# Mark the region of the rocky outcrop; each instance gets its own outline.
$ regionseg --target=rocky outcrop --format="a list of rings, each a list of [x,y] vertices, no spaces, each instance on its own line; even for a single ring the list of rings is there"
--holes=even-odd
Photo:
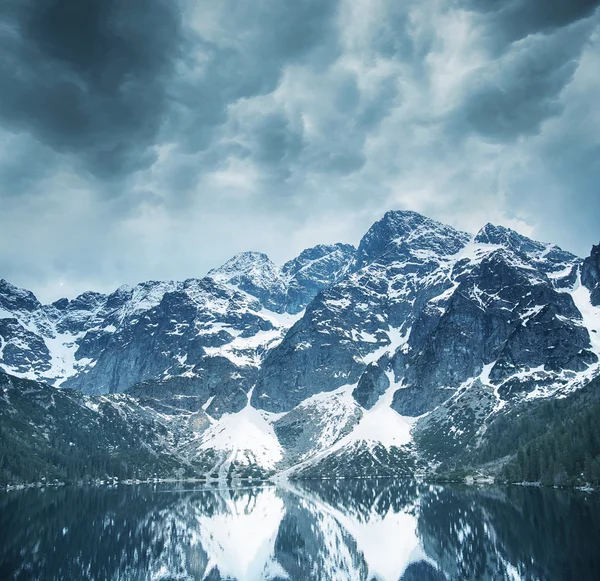
[[[351,392],[354,398],[363,408],[368,409],[372,408],[379,399],[387,390],[390,386],[390,381],[386,373],[386,368],[389,362],[389,358],[385,357],[378,362],[369,364],[361,376],[356,388]]]
[[[207,276],[216,282],[245,292],[257,298],[266,308],[279,313],[287,312],[293,314],[300,312],[309,304],[319,291],[327,287],[337,280],[347,268],[355,253],[354,246],[343,244],[319,245],[305,250],[297,257],[291,260],[279,268],[265,254],[257,252],[246,252],[236,255],[222,266],[209,272]]]
[[[266,254],[257,252],[244,252],[233,257],[219,268],[211,270],[207,276],[220,284],[234,287],[255,297],[267,308],[276,312],[283,312],[285,308],[286,286],[279,270]]]
[[[399,391],[394,401],[394,409],[407,415],[418,415],[438,404],[442,397],[451,395],[450,389],[457,387],[470,378],[479,376],[488,365],[488,378],[497,385],[518,374],[536,368],[558,373],[564,370],[582,371],[598,359],[591,349],[589,333],[582,325],[582,319],[570,295],[555,288],[556,281],[546,274],[554,272],[552,265],[537,269],[538,258],[528,259],[527,253],[518,246],[495,248],[490,245],[482,255],[467,265],[457,262],[450,275],[457,287],[442,304],[436,298],[415,323],[405,353],[397,354],[394,361],[394,370],[411,389]],[[520,390],[532,388],[531,384],[523,380]],[[554,270],[564,271],[564,264],[558,264]],[[555,381],[556,377],[548,373],[547,381]],[[525,240],[524,246],[528,251],[533,246]],[[519,388],[514,384],[511,393]]]
[[[596,306],[600,306],[600,244],[592,247],[590,256],[585,259],[582,265],[581,272],[581,283],[590,290],[591,295],[590,297],[592,305]]]
[[[252,401],[256,406],[269,411],[287,411],[312,394],[333,390],[343,385],[356,383],[368,365],[386,354],[393,354],[407,336],[414,320],[431,297],[440,295],[451,283],[436,272],[443,272],[449,257],[460,250],[468,241],[468,235],[412,212],[388,212],[363,238],[347,275],[338,282],[320,292],[307,308],[305,314],[286,335],[281,344],[271,352],[262,365]]]
[[[6,316],[12,313],[24,312],[30,312],[40,308],[41,305],[33,293],[27,290],[16,287],[4,279],[0,279],[0,309],[3,310]]]
[[[25,376],[32,373],[34,369],[39,373],[50,369],[50,353],[43,339],[38,335],[23,327],[16,318],[5,318],[0,320],[0,354],[3,365],[17,371]]]

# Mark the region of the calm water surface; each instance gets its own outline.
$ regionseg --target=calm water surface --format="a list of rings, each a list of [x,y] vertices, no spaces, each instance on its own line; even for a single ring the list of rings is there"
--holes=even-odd
[[[455,580],[600,580],[600,495],[550,489],[436,486],[389,481],[311,482],[285,489],[276,487],[225,489],[160,486],[42,489],[0,493],[0,580],[81,580],[257,580],[326,581],[333,580],[432,581]]]

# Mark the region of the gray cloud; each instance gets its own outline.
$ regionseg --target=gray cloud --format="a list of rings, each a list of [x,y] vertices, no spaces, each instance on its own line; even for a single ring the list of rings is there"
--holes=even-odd
[[[583,56],[574,80],[563,93],[564,110],[561,116],[554,119],[546,125],[540,135],[523,145],[525,171],[516,172],[509,189],[511,193],[509,199],[514,208],[538,218],[540,236],[549,241],[560,236],[564,244],[577,250],[582,254],[587,254],[592,243],[598,243],[600,232],[598,218],[600,214],[600,141],[598,130],[600,123],[600,115],[595,107],[590,106],[598,92],[597,71],[600,66],[599,37],[597,33]]]
[[[255,162],[263,166],[275,168],[277,172],[275,177],[284,179],[290,176],[290,165],[302,150],[303,144],[302,128],[294,129],[291,125],[290,120],[281,112],[272,112],[259,119],[253,130],[256,136],[255,149],[252,153]]]
[[[546,118],[560,114],[562,107],[559,97],[562,90],[570,81],[578,65],[579,58],[593,28],[587,23],[579,23],[565,28],[551,35],[532,36],[513,46],[511,51],[487,66],[473,79],[461,108],[467,122],[474,130],[491,139],[502,141],[537,133]],[[464,121],[459,116],[458,120],[464,132]]]
[[[390,208],[410,208],[470,231],[488,221],[500,222],[584,254],[597,239],[600,120],[593,105],[600,86],[600,24],[592,2],[516,2],[352,0],[287,2],[259,0],[253,3],[179,0],[118,1],[8,0],[0,8],[0,276],[40,291],[44,300],[89,289],[109,290],[121,282],[199,276],[240,250],[262,250],[281,263],[309,245],[324,242],[356,242],[373,221]]]
[[[590,16],[600,3],[598,0],[546,0],[541,2],[537,0],[458,0],[456,4],[483,14],[491,27],[490,38],[493,44],[511,42],[524,38],[528,35],[540,32],[550,32]]]
[[[81,160],[97,176],[104,180],[125,175],[153,164],[156,159],[155,144],[174,140],[187,152],[207,148],[212,140],[214,129],[227,121],[227,106],[236,100],[270,92],[277,86],[284,65],[305,58],[313,50],[315,59],[325,62],[335,53],[335,35],[331,30],[336,3],[306,0],[287,6],[268,0],[247,5],[233,1],[219,4],[222,28],[210,39],[183,23],[182,10],[201,12],[211,3],[185,3],[175,0],[132,0],[125,3],[114,0],[9,0],[0,7],[0,87],[0,116],[8,129],[29,132],[41,142]]]
[[[188,153],[205,149],[212,143],[215,128],[225,123],[228,117],[228,106],[236,101],[270,93],[277,87],[285,66],[308,61],[315,69],[325,66],[337,57],[339,50],[335,25],[337,2],[322,2],[318,0],[303,0],[286,4],[273,0],[261,0],[250,4],[230,0],[218,3],[213,25],[214,29],[207,34],[202,30],[190,33],[196,45],[184,61],[188,74],[176,79],[169,91],[174,103],[167,136],[176,135],[178,146]],[[212,3],[204,2],[187,7],[193,17],[202,18],[204,9]]]
[[[82,159],[93,172],[103,177],[129,172],[152,163],[154,157],[148,149],[158,131],[167,100],[165,86],[180,49],[180,19],[176,2],[131,0],[124,4],[115,0],[6,0],[0,9],[1,34],[0,79],[0,114],[7,129],[27,132],[58,151],[70,153]]]

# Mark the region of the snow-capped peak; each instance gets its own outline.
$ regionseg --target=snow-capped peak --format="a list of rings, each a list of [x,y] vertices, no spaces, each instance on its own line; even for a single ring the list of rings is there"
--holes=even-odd
[[[285,284],[282,278],[280,268],[275,265],[265,253],[249,251],[235,255],[220,267],[210,271],[207,276],[218,283],[235,287],[259,299],[269,308],[278,312],[283,310],[285,298]]]
[[[393,248],[404,246],[417,250],[434,252],[439,256],[447,256],[458,252],[469,240],[469,235],[412,211],[389,211],[371,227],[362,239],[359,245],[353,270],[357,270],[379,258]]]
[[[270,259],[266,254],[254,251],[248,251],[237,254],[227,261],[221,266],[210,271],[207,276],[218,282],[222,283],[239,284],[239,281],[244,278],[251,280],[258,286],[265,288],[271,285],[273,281],[280,278],[280,270]]]
[[[474,239],[475,243],[494,245],[498,245],[513,251],[522,253],[533,259],[548,259],[552,261],[563,260],[576,260],[576,256],[563,250],[554,244],[535,241],[509,228],[488,223],[477,233]]]
[[[316,262],[327,260],[333,261],[335,259],[348,261],[357,250],[351,245],[338,243],[339,244],[327,245],[321,244],[304,250],[295,258],[285,263],[282,269],[282,273],[290,278],[296,277],[301,271],[305,271],[314,266]]]

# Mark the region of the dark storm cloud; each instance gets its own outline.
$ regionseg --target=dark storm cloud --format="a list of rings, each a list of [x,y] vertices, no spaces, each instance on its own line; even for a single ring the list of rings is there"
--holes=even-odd
[[[5,0],[0,7],[0,116],[5,127],[27,132],[59,151],[73,154],[83,159],[94,173],[104,176],[130,172],[151,162],[153,157],[148,151],[160,126],[161,116],[166,106],[165,86],[173,64],[180,52],[180,19],[176,2],[156,0]]]
[[[272,166],[275,165],[281,165],[288,158],[297,156],[302,147],[302,133],[293,129],[288,118],[284,114],[275,112],[267,115],[262,119],[256,129],[257,137],[256,144],[255,159],[260,163]]]
[[[571,80],[579,62],[579,58],[593,28],[583,21],[549,35],[535,36],[524,39],[509,52],[476,75],[454,121],[458,124],[457,131],[464,132],[465,124],[489,139],[501,142],[512,140],[520,136],[535,134],[546,119],[559,114],[563,106],[559,99],[561,91]]]
[[[478,12],[482,13],[490,23],[492,28],[491,37],[506,42],[512,42],[538,32],[548,32],[590,16],[600,3],[598,0],[458,0],[457,4]]]
[[[270,111],[248,123],[244,129],[249,137],[249,146],[246,152],[259,167],[263,167],[275,177],[289,177],[294,171],[300,175],[311,172],[341,176],[355,173],[363,168],[367,160],[364,150],[366,139],[401,100],[398,89],[397,78],[392,74],[369,84],[368,91],[359,87],[357,74],[346,70],[330,70],[316,86],[303,88],[306,94],[292,96],[301,99],[306,95],[314,109],[305,106],[310,128],[306,129],[302,120],[290,118],[284,110]]]
[[[252,3],[227,0],[217,4],[220,17],[216,19],[214,38],[203,38],[201,34],[194,34],[196,57],[202,64],[199,72],[194,70],[176,80],[170,90],[175,103],[168,130],[169,134],[176,134],[180,147],[189,153],[207,148],[212,142],[215,128],[228,119],[228,105],[242,99],[270,93],[278,86],[285,66],[307,62],[316,69],[327,66],[340,54],[336,25],[337,1],[303,0],[288,3],[277,0],[258,0]],[[193,56],[187,59],[188,66],[193,66]],[[268,123],[264,125],[267,131],[272,130]]]
[[[5,128],[28,133],[57,151],[83,161],[86,167],[102,179],[117,178],[153,164],[156,158],[153,144],[174,141],[187,153],[204,149],[212,143],[215,128],[227,121],[227,106],[240,99],[267,93],[275,88],[286,65],[312,56],[316,66],[325,66],[338,50],[332,28],[337,3],[306,0],[289,4],[271,0],[249,3],[231,2],[218,4],[221,14],[215,38],[206,38],[182,21],[195,8],[202,14],[203,3],[161,0],[7,0],[0,7],[0,118]]]
[[[581,55],[597,23],[595,12],[600,0],[551,0],[542,2],[535,0],[456,0],[453,4],[479,14],[486,47],[491,50],[492,60],[474,74],[467,87],[464,99],[457,108],[449,122],[453,134],[459,138],[473,131],[494,142],[509,142],[524,136],[537,134],[545,120],[561,114],[565,104],[560,99],[561,92],[570,82],[578,66]]]

